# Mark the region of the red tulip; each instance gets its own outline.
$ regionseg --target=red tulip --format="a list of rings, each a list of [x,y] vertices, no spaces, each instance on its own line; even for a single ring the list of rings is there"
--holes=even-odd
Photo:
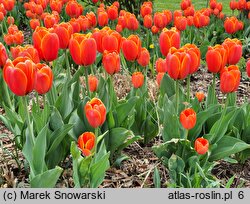
[[[230,64],[237,64],[239,61],[242,55],[242,46],[241,42],[237,39],[232,39],[228,38],[223,42],[222,46],[227,50],[228,59],[227,57],[227,63]]]
[[[180,121],[183,127],[188,130],[192,129],[195,126],[196,122],[196,113],[192,108],[188,108],[184,110],[180,113]]]
[[[95,27],[97,24],[97,19],[95,14],[93,13],[95,12],[88,12],[86,15],[87,19],[88,18],[91,25],[91,27]]]
[[[51,31],[45,28],[41,27],[37,27],[32,37],[33,39],[34,46],[38,51],[40,59],[47,61],[52,61],[56,59],[58,55],[59,45],[59,40],[58,36],[54,33],[51,33]]]
[[[154,15],[154,19],[153,19],[154,21],[154,25],[160,29],[162,29],[166,27],[168,23],[168,21],[167,17],[164,13],[156,12]]]
[[[0,68],[2,68],[5,64],[8,58],[8,56],[5,48],[3,44],[0,42]]]
[[[96,56],[97,48],[95,40],[88,35],[75,33],[72,36],[69,43],[69,47],[70,53],[75,63],[79,65],[87,66],[92,64],[95,62]]]
[[[103,58],[102,62],[105,70],[108,74],[112,75],[120,71],[120,57],[118,53],[116,52],[112,52],[104,51]]]
[[[52,11],[58,11],[56,12],[61,13],[63,5],[63,2],[60,0],[50,0],[50,7]]]
[[[150,59],[150,55],[149,51],[145,48],[142,48],[140,54],[139,53],[139,58],[137,60],[138,64],[139,64],[143,67],[147,66],[149,63]]]
[[[153,20],[151,15],[146,15],[145,17],[144,15],[143,22],[144,27],[148,28],[149,30],[152,26],[153,22]]]
[[[2,2],[4,6],[4,8],[8,11],[10,11],[14,8],[15,4],[15,0],[2,0],[1,4]]]
[[[48,92],[51,89],[53,80],[53,74],[51,69],[48,65],[39,63],[39,64],[36,65],[37,69],[37,76],[35,86],[34,88],[38,94],[44,94]]]
[[[168,71],[169,76],[174,79],[176,80],[179,79],[184,79],[190,72],[190,67],[191,59],[189,54],[181,50],[177,50],[176,48],[171,48],[169,54],[168,54],[166,59]]]
[[[69,1],[66,5],[65,10],[67,15],[71,17],[72,18],[76,18],[80,16],[81,14],[82,16],[83,11],[83,7],[76,1]]]
[[[124,56],[128,61],[132,61],[136,60],[139,56],[141,48],[141,42],[140,38],[136,35],[130,35],[127,39],[123,38],[122,45],[122,49]]]
[[[249,78],[250,76],[250,60],[249,58],[246,64],[246,71]]]
[[[209,45],[206,55],[206,60],[208,68],[209,71],[213,73],[217,73],[221,71],[220,70],[224,68],[227,62],[227,53],[226,49],[222,46],[221,45],[217,45],[213,47],[210,47]]]
[[[176,28],[180,31],[182,31],[186,29],[187,25],[187,19],[185,17],[181,16],[180,17],[176,17],[174,23]]]
[[[30,22],[30,26],[32,30],[35,30],[37,26],[38,28],[40,26],[40,22],[39,19],[31,19]]]
[[[156,82],[157,80],[158,87],[160,87],[161,82],[165,73],[166,72],[159,72],[156,77]]]
[[[180,35],[179,31],[178,31],[174,28],[173,28],[169,30],[165,28],[160,35],[159,42],[161,53],[165,56],[167,56],[170,48],[172,47],[179,48],[180,46]]]
[[[40,62],[40,60],[38,52],[32,45],[27,45],[24,47],[19,46],[15,47],[11,47],[11,51],[10,49],[13,59],[16,59],[18,57],[27,57],[31,60],[36,64]]]
[[[108,18],[111,20],[116,20],[118,17],[118,8],[116,6],[112,5],[108,7],[107,10]]]
[[[183,46],[183,47],[189,55],[190,57],[191,62],[190,63],[190,67],[189,67],[190,69],[189,74],[191,74],[195,73],[198,69],[200,65],[200,61],[201,55],[199,48],[196,45],[192,44],[187,44]]]
[[[167,64],[166,59],[158,58],[156,61],[155,67],[156,65],[156,70],[158,73],[163,72],[163,73],[167,72]]]
[[[129,14],[131,15],[126,15],[126,27],[130,30],[134,31],[138,29],[139,25],[139,23],[135,15],[133,14]]]
[[[194,147],[196,152],[199,154],[203,155],[204,154],[208,151],[209,145],[209,141],[207,139],[201,138],[197,138],[195,141]]]
[[[69,39],[70,41],[71,36],[73,33],[73,28],[70,23],[61,23],[54,26],[54,31],[57,35],[59,39],[59,43],[60,49],[67,49],[69,44]]]
[[[112,30],[108,30],[106,33],[106,34],[103,35],[102,40],[102,50],[106,50],[110,52],[114,52],[115,51],[119,53],[120,51],[120,46],[122,37],[121,36],[118,32]]]
[[[15,19],[11,16],[8,16],[7,21],[8,25],[14,24]]]
[[[91,150],[94,148],[95,142],[95,137],[94,133],[90,132],[87,132],[83,133],[83,134],[79,136],[78,141],[78,146],[81,150],[83,155],[85,156],[89,156],[91,154]]]
[[[134,72],[132,75],[132,83],[135,89],[136,88],[140,88],[144,83],[144,75],[140,72]]]
[[[36,67],[34,63],[28,58],[24,57],[19,57],[12,61],[8,59],[9,60],[7,60],[3,70],[3,76],[5,81],[13,93],[19,96],[23,96],[27,94],[33,90],[35,85],[36,79]]]
[[[143,4],[140,9],[140,13],[143,18],[147,15],[151,15],[152,13],[152,6],[151,6],[148,4]]]
[[[225,68],[221,70],[220,77],[220,88],[222,92],[222,93],[226,94],[227,93],[235,92],[238,88],[239,87],[241,74],[239,70],[238,66],[234,65],[230,65],[229,67],[225,67]]]
[[[237,9],[237,2],[235,0],[231,0],[230,3],[230,9],[233,10]]]
[[[93,98],[92,100],[87,102],[84,109],[85,109],[85,111],[86,117],[90,125],[94,128],[96,128],[100,126],[105,122],[106,118],[106,109],[104,105],[101,100],[97,98]]]
[[[89,75],[88,77],[89,89],[91,92],[95,92],[97,89],[98,85],[98,81],[97,77],[93,75]]]
[[[98,22],[99,26],[103,27],[107,25],[108,23],[108,15],[106,11],[103,11],[98,13],[98,17],[96,18],[98,18]]]

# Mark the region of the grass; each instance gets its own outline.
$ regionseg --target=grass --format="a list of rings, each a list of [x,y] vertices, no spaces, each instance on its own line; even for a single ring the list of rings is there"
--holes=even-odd
[[[154,7],[156,11],[161,11],[165,9],[174,10],[179,10],[180,8],[180,4],[181,0],[154,0]],[[192,4],[193,4],[196,10],[198,10],[202,8],[205,8],[207,3],[207,0],[192,0]],[[216,1],[219,2],[223,3],[223,12],[228,15],[232,14],[231,13],[231,11],[229,5],[230,0],[220,0]]]

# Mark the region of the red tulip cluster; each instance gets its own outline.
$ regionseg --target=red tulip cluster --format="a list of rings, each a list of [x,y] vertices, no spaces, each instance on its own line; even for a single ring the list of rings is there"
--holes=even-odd
[[[120,32],[126,28],[129,30],[133,31],[137,30],[139,26],[139,22],[134,14],[131,13],[124,10],[121,10],[119,13],[118,22],[116,28],[117,31]]]
[[[105,10],[105,6],[104,4],[100,4],[100,5],[97,11],[98,24],[103,27],[107,25],[108,24],[108,20],[109,20],[113,21],[117,19],[118,17],[119,2],[115,2],[110,6],[108,6]]]
[[[209,2],[210,6],[211,12],[212,13],[216,16],[220,17],[221,19],[224,18],[224,14],[222,12],[223,7],[222,3],[218,3],[217,0],[210,0],[210,4]]]
[[[229,4],[232,11],[233,10],[237,10],[235,9],[240,10],[248,10],[249,12],[250,8],[250,2],[245,0],[239,0],[238,2],[235,0],[231,0]]]
[[[8,29],[8,33],[4,35],[4,40],[7,45],[14,45],[12,44],[18,45],[22,44],[24,40],[24,36],[22,31],[20,31],[16,25],[10,25]]]
[[[161,30],[167,26],[172,20],[172,14],[170,10],[165,10],[161,12],[157,12],[155,13],[153,18],[154,24],[155,27],[159,29],[157,30]]]
[[[47,0],[43,1],[32,1],[26,2],[24,3],[24,7],[26,11],[26,16],[29,18],[33,18],[31,19],[35,18],[40,19],[41,15],[42,15],[45,8],[46,8],[49,1]]]
[[[224,22],[224,27],[226,32],[230,34],[233,34],[240,30],[242,30],[244,26],[243,22],[237,19],[237,18],[233,16],[231,17],[227,17]]]

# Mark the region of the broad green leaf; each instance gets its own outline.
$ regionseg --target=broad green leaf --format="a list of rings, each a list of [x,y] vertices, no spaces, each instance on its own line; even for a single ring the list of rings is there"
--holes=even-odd
[[[81,158],[81,153],[79,149],[74,141],[71,142],[71,146],[70,150],[73,160],[73,176],[74,184],[76,188],[80,188],[81,187],[79,173],[78,169],[79,167],[79,162],[80,164],[83,158]]]
[[[153,180],[155,188],[161,188],[161,180],[158,168],[156,166],[154,169],[154,175]]]
[[[56,184],[63,170],[63,169],[59,167],[55,167],[54,169],[47,170],[47,171],[34,177],[30,182],[32,188],[51,188],[55,187]]]
[[[168,98],[173,97],[171,96],[175,95],[175,82],[174,80],[170,78],[168,74],[164,74],[164,75],[161,82],[160,89],[161,95],[163,95],[167,94]]]
[[[64,125],[63,119],[60,113],[56,107],[53,107],[53,109],[50,117],[49,126],[52,131],[55,130],[59,129],[60,128]]]

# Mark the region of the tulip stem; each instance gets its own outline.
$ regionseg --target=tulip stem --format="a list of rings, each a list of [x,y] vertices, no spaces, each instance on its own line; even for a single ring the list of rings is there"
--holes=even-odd
[[[215,89],[216,83],[215,84],[216,80],[216,74],[213,74],[213,85],[212,83],[213,88],[213,92],[211,93],[213,93],[212,100],[213,98],[212,102],[214,105],[215,101],[215,97],[216,93]]]
[[[86,83],[87,95],[90,96],[89,86],[88,79],[88,68],[86,67],[84,67],[85,71],[85,79]]]
[[[68,56],[67,49],[65,49],[65,59],[67,70],[67,74],[68,80],[71,76],[70,67],[69,60]]]
[[[32,129],[31,124],[30,116],[27,103],[27,97],[25,96],[23,97],[22,97],[24,109],[25,109],[27,117],[27,123],[29,134],[32,144],[32,146],[35,142],[35,141]]]
[[[178,116],[178,112],[179,100],[179,82],[180,81],[176,80],[176,112]]]
[[[97,141],[98,135],[98,131],[99,133],[98,128],[99,127],[95,128],[95,139],[94,148],[94,152],[97,153],[97,143],[98,139]]]
[[[188,74],[187,81],[187,102],[190,102],[190,80],[191,76],[189,75]]]

